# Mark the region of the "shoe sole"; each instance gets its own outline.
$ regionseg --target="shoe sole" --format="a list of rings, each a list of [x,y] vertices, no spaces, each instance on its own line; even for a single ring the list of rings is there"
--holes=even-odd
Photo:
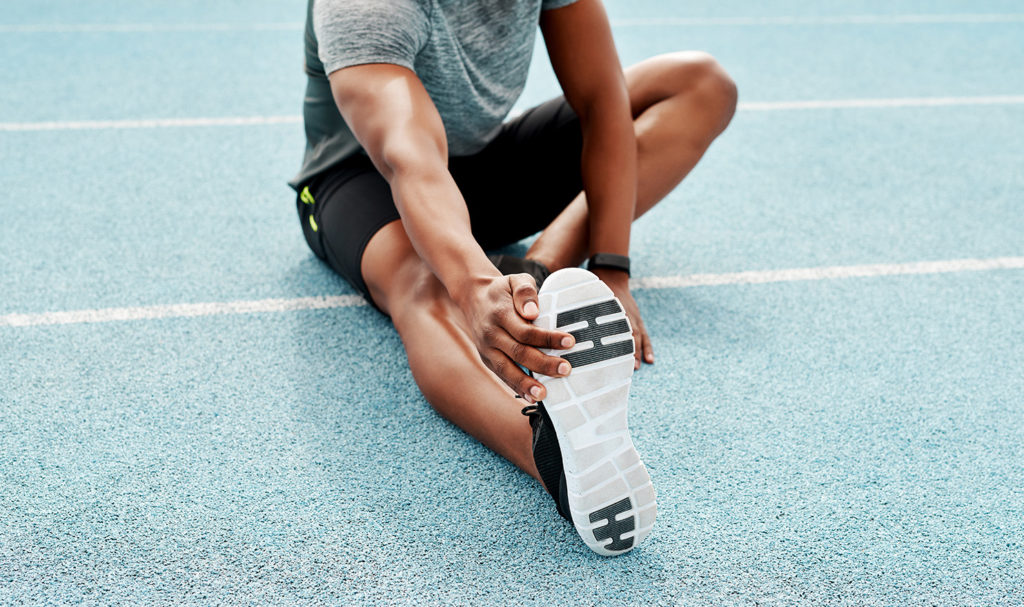
[[[547,354],[567,359],[574,368],[566,378],[534,374],[547,390],[544,406],[552,421],[562,455],[571,518],[577,531],[585,543],[598,554],[612,556],[628,552],[646,538],[653,526],[656,516],[655,492],[648,473],[633,443],[627,427],[628,393],[634,368],[634,346],[630,325],[621,305],[610,289],[593,274],[576,267],[551,273],[539,292],[539,316],[534,322],[535,326],[569,332],[576,338],[577,344],[570,350],[541,350]]]

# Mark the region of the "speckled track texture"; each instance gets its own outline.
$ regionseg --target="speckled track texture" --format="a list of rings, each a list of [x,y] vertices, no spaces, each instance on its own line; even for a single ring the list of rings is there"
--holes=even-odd
[[[0,316],[175,306],[242,308],[227,314],[0,327],[0,605],[406,605],[666,607],[986,607],[1024,606],[1024,269],[751,282],[660,280],[798,269],[1024,256],[1024,103],[889,104],[888,99],[966,99],[1024,95],[1024,10],[1020,0],[605,0],[621,60],[628,67],[656,54],[692,49],[711,52],[739,85],[740,106],[730,125],[684,182],[634,224],[629,246],[635,283],[634,293],[657,360],[632,374],[628,428],[657,490],[657,524],[638,548],[613,559],[598,555],[558,516],[540,484],[432,411],[409,372],[402,344],[389,320],[367,306],[250,308],[237,302],[353,295],[354,291],[308,251],[286,182],[299,167],[305,143],[301,121],[304,0],[2,0],[0,15]],[[542,44],[538,44],[519,111],[560,94]],[[498,253],[522,255],[530,240]]]

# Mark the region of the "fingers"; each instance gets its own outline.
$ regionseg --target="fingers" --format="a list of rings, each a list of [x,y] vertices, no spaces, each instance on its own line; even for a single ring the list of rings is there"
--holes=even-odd
[[[644,331],[643,340],[643,349],[644,361],[650,364],[654,364],[654,356],[653,349],[650,338]]]
[[[537,373],[555,377],[568,375],[571,370],[569,363],[559,358],[545,355],[535,348],[528,346],[516,341],[506,333],[505,336],[492,340],[494,344],[488,351],[485,360],[489,368],[505,383],[531,403],[546,398],[546,389],[538,380],[523,372],[519,364]]]
[[[514,338],[510,333],[496,329],[486,336],[485,341],[490,348],[499,352],[504,356],[534,372],[554,377],[569,375],[572,366],[562,358],[546,355],[536,348]]]
[[[567,349],[575,346],[575,339],[569,334],[564,332],[545,330],[525,322],[513,320],[504,324],[504,327],[514,340],[525,345],[542,348],[559,349]]]
[[[528,321],[536,319],[539,313],[538,302],[538,296],[534,278],[527,274],[509,275],[509,284],[512,291],[514,306],[520,318],[511,318],[503,319],[502,325],[516,341],[532,346],[555,349],[567,349],[575,346],[575,340],[569,333],[546,330],[535,326]]]
[[[631,301],[627,306],[627,314],[630,318],[631,326],[633,327],[634,349],[634,370],[638,370],[643,362],[653,365],[654,357],[652,343],[637,309],[635,303]]]
[[[542,400],[546,394],[542,385],[522,371],[511,359],[498,349],[491,349],[484,358],[485,365],[492,371],[517,394],[532,404],[538,400]]]
[[[524,318],[528,320],[534,320],[539,313],[537,289],[535,279],[528,274],[514,274],[509,276],[509,284],[512,292],[514,305],[517,312]]]
[[[642,361],[652,365],[654,361],[653,349],[650,338],[645,330],[641,325],[634,333],[634,370],[639,369]]]

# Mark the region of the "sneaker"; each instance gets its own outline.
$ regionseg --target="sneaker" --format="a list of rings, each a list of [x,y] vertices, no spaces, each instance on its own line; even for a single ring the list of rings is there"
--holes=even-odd
[[[503,275],[526,273],[532,275],[535,279],[537,287],[540,288],[543,283],[550,274],[550,270],[543,264],[534,260],[507,255],[492,254],[487,257]]]
[[[539,472],[561,515],[572,522],[583,541],[599,555],[614,556],[631,550],[649,535],[656,517],[655,493],[648,473],[634,446],[627,427],[628,392],[634,367],[634,345],[630,325],[621,305],[604,283],[586,269],[570,268],[551,273],[539,291],[539,316],[533,323],[538,326],[572,333],[578,343],[570,350],[541,350],[569,361],[573,369],[568,377],[535,376],[547,389],[547,399],[523,410],[534,430],[533,454]]]

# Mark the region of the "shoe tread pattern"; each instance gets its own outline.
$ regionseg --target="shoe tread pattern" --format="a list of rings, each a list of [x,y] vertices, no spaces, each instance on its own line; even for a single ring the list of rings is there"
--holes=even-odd
[[[575,336],[577,345],[569,351],[544,351],[550,354],[563,357],[573,365],[573,373],[567,378],[537,377],[549,389],[545,403],[561,444],[571,516],[578,532],[587,545],[597,553],[610,556],[629,551],[649,534],[656,512],[653,489],[646,470],[630,438],[626,421],[628,396],[634,361],[632,332],[622,307],[609,288],[588,272],[574,268],[572,277],[556,272],[543,285],[541,296],[541,315],[537,325],[566,331]]]

